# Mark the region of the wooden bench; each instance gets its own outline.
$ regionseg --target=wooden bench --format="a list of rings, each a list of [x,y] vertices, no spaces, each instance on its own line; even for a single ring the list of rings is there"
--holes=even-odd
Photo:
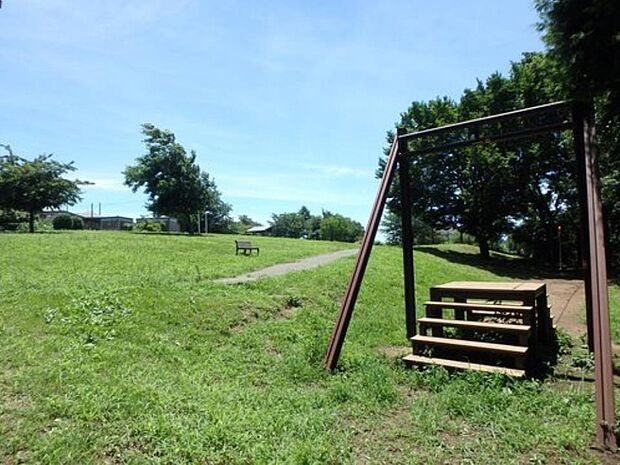
[[[243,251],[244,255],[247,255],[248,251],[251,254],[253,250],[256,250],[258,255],[260,253],[260,249],[257,247],[253,247],[250,241],[241,241],[235,240],[236,250],[236,256],[240,250]]]

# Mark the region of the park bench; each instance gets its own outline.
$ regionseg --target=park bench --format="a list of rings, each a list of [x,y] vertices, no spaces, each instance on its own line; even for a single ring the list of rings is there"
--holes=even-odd
[[[260,249],[257,247],[253,247],[250,241],[241,241],[235,240],[236,250],[236,256],[240,250],[244,253],[244,256],[248,252],[251,254],[253,250],[256,250],[258,255],[260,253]]]

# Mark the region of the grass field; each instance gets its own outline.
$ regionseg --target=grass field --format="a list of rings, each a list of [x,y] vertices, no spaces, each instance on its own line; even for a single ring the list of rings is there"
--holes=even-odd
[[[212,283],[214,277],[231,276],[280,262],[350,247],[346,244],[263,238],[252,239],[262,248],[260,257],[235,257],[231,236],[190,237],[81,232],[44,235],[0,235],[0,401],[0,464],[222,464],[287,463],[438,464],[443,463],[518,464],[599,463],[601,456],[588,449],[593,439],[594,415],[592,382],[562,378],[514,382],[504,377],[404,369],[390,348],[405,345],[403,330],[401,256],[398,248],[380,246],[374,251],[337,374],[328,375],[322,370],[321,361],[354,260],[350,257],[320,268],[235,286]],[[425,299],[430,285],[453,280],[505,280],[534,274],[523,263],[496,261],[490,266],[479,261],[463,246],[421,249],[416,255],[418,300]],[[618,336],[619,290],[613,288],[614,335]]]

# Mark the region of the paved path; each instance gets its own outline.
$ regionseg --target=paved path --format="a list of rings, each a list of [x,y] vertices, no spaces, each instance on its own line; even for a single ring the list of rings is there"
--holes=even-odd
[[[213,282],[227,284],[236,284],[254,281],[261,278],[277,276],[291,272],[309,269],[317,267],[337,260],[341,258],[351,256],[357,254],[357,249],[348,249],[327,254],[319,255],[306,258],[293,262],[280,264],[265,268],[261,270],[234,277],[217,279]]]

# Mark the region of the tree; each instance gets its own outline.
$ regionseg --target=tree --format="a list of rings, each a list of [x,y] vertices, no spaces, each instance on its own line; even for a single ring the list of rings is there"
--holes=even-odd
[[[579,98],[594,99],[596,112],[603,209],[607,222],[608,239],[611,245],[610,249],[611,265],[620,268],[620,177],[620,89],[620,3],[616,0],[536,0],[536,6],[540,14],[539,28],[543,33],[550,54],[557,63],[561,63],[562,79],[564,86],[571,95]]]
[[[350,242],[354,242],[360,239],[364,231],[364,230],[361,224],[351,219],[339,214],[331,214],[322,219],[320,225],[320,238],[323,240]]]
[[[206,208],[208,225],[203,224],[204,230],[216,233],[226,233],[231,232],[233,222],[231,216],[232,206],[221,199],[221,194],[216,185],[214,180],[210,178],[208,174],[203,172],[201,176],[203,185],[204,185],[207,193],[207,199]],[[204,218],[201,214],[201,219],[204,220]]]
[[[272,235],[282,237],[300,238],[305,236],[307,232],[306,229],[306,220],[303,215],[297,212],[289,212],[291,213],[272,214],[272,219],[269,221],[272,229]]]
[[[535,4],[541,19],[538,27],[544,34],[544,39],[552,55],[560,62],[564,64],[564,81],[573,94],[583,98],[604,97],[607,104],[617,118],[620,114],[620,3],[616,0],[536,0]]]
[[[515,149],[517,185],[515,186],[516,200],[521,206],[518,210],[518,222],[515,226],[512,239],[519,250],[527,251],[527,255],[541,261],[553,263],[558,260],[557,233],[558,227],[562,226],[565,232],[563,239],[565,250],[577,250],[576,235],[570,233],[578,223],[578,216],[575,174],[575,155],[571,145],[572,135],[569,131],[544,135],[529,139],[521,140]],[[519,62],[512,63],[510,77],[517,94],[518,107],[533,106],[567,98],[559,63],[547,53],[526,53]]]
[[[451,159],[454,167],[450,172],[454,177],[453,183],[458,200],[452,213],[457,219],[461,231],[471,234],[477,239],[481,256],[485,258],[489,258],[489,244],[497,241],[502,234],[507,232],[512,228],[508,218],[515,213],[517,198],[515,188],[518,184],[514,175],[516,158],[514,152],[506,147],[488,144],[481,146],[473,146],[457,151]],[[465,120],[507,111],[515,107],[516,94],[511,81],[496,73],[488,78],[485,83],[479,81],[476,89],[465,91],[459,103],[459,111],[460,119]]]
[[[474,235],[478,241],[481,255],[489,257],[489,243],[493,242],[503,233],[509,229],[508,217],[514,203],[511,193],[513,185],[511,159],[504,150],[491,145],[484,147],[477,146],[459,150],[452,150],[414,158],[410,164],[412,215],[434,229],[456,229]],[[495,73],[484,83],[480,81],[475,89],[465,91],[458,105],[447,98],[439,98],[426,102],[413,102],[407,111],[402,114],[398,126],[410,132],[452,123],[462,119],[468,119],[508,110],[514,103],[514,93],[508,80]],[[392,185],[388,210],[400,216],[400,194],[397,180]],[[380,174],[386,164],[384,159],[380,163]],[[438,139],[429,142],[439,144],[447,141]],[[416,143],[430,143],[422,141],[413,143],[411,148],[416,148]],[[393,139],[393,133],[388,133],[388,140]]]
[[[8,145],[1,145],[9,154],[0,158],[0,208],[26,211],[28,214],[29,232],[34,233],[34,227],[35,215],[46,208],[58,208],[63,205],[72,205],[79,201],[81,193],[80,186],[90,183],[84,181],[67,179],[62,176],[75,170],[73,162],[63,163],[52,159],[52,155],[41,155],[31,160],[16,156]]]
[[[188,154],[183,146],[177,142],[174,134],[167,130],[162,130],[149,123],[142,125],[142,132],[145,136],[144,140],[148,153],[137,158],[134,166],[128,166],[124,172],[125,183],[134,192],[143,187],[149,199],[146,207],[156,215],[175,216],[185,231],[194,232],[194,221],[203,217],[205,211],[209,211],[212,217],[209,226],[210,230],[216,230],[229,221],[230,205],[223,202],[214,182],[207,173],[202,172],[196,161],[196,154],[193,150]]]
[[[386,235],[386,243],[392,245],[398,245],[402,244],[402,224],[400,214],[389,211],[385,215],[381,227],[381,231]],[[415,245],[431,244],[435,243],[436,234],[432,227],[417,217],[413,217],[412,221],[413,237],[413,241]]]

